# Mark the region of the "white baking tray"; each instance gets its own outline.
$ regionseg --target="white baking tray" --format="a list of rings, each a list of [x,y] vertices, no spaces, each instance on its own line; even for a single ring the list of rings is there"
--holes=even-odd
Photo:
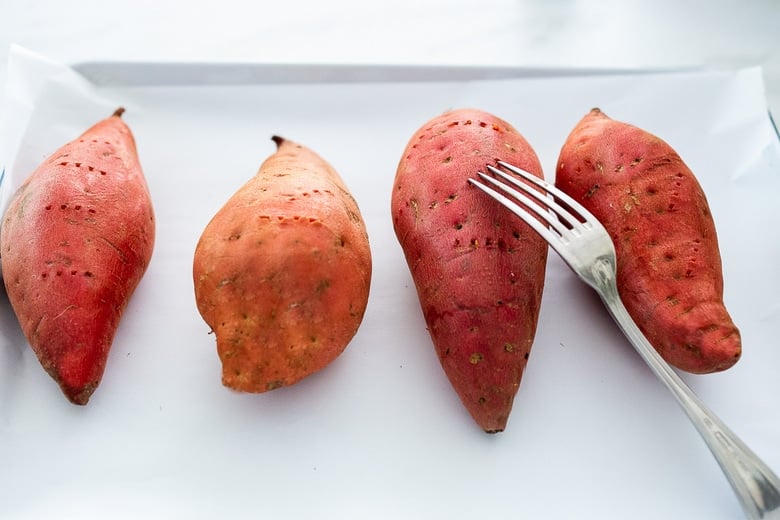
[[[558,152],[572,126],[593,106],[658,134],[674,145],[698,176],[708,196],[719,232],[728,306],[744,337],[744,357],[734,368],[721,374],[681,377],[775,470],[780,469],[780,351],[775,340],[780,320],[780,243],[775,227],[780,215],[774,199],[780,191],[780,145],[768,120],[760,69],[636,73],[476,68],[86,63],[67,70],[25,54],[11,59],[4,124],[5,196],[46,155],[121,104],[135,135],[157,214],[157,242],[152,263],[130,304],[117,335],[102,384],[85,408],[68,404],[28,347],[4,295],[0,304],[0,517],[159,518],[486,518],[493,517],[582,519],[739,518],[740,507],[713,458],[669,393],[643,365],[592,293],[551,252],[537,337],[506,432],[486,436],[470,419],[443,374],[428,336],[405,261],[392,230],[389,203],[394,171],[407,140],[424,121],[452,107],[470,106],[488,110],[512,123],[535,147],[548,178],[552,180]],[[214,339],[195,308],[190,268],[195,244],[209,218],[273,150],[273,133],[310,146],[335,166],[357,199],[367,224],[374,260],[371,294],[363,325],[342,356],[330,366],[294,386],[259,395],[236,394],[222,387]]]

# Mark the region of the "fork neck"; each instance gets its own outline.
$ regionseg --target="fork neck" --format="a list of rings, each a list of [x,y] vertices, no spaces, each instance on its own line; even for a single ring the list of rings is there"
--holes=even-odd
[[[610,300],[619,299],[616,283],[616,262],[614,257],[610,255],[603,255],[598,257],[592,263],[584,280],[590,285],[604,298],[609,298]]]

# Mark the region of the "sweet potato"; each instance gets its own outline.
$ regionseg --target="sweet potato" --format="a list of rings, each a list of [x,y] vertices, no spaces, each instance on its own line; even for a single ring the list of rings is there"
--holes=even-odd
[[[704,192],[695,176],[669,144],[642,129],[610,118],[598,109],[593,109],[573,129],[561,150],[556,172],[556,184],[590,210],[604,225],[609,232],[616,248],[618,269],[617,280],[619,292],[630,314],[650,342],[666,361],[684,371],[701,374],[725,370],[735,364],[741,355],[740,334],[723,303],[723,281],[721,260],[715,226]]]
[[[471,109],[458,109],[443,114],[426,123],[411,137],[398,166],[393,188],[391,206],[394,228],[412,275],[429,333],[444,371],[471,416],[484,431],[494,433],[504,430],[527,362],[536,331],[546,266],[547,244],[528,226],[468,182],[481,169],[500,158],[542,177],[542,170],[536,154],[526,140],[507,122],[489,113]]]
[[[340,355],[356,333],[363,318],[369,294],[372,264],[367,232],[357,204],[337,172],[313,151],[286,139],[273,137],[279,149],[260,165],[256,175],[237,191],[215,215],[205,228],[196,247],[193,264],[193,276],[197,306],[201,315],[216,335],[217,349],[222,365],[222,384],[237,391],[259,393],[290,385],[323,368]]]
[[[130,130],[120,118],[123,111],[121,107],[110,117],[95,124],[77,139],[60,148],[36,169],[16,192],[4,216],[0,238],[0,260],[8,297],[28,341],[44,368],[60,386],[66,397],[75,404],[86,404],[102,378],[110,349],[124,309],[146,270],[151,258],[155,239],[155,222],[151,198],[138,158],[134,139]]]

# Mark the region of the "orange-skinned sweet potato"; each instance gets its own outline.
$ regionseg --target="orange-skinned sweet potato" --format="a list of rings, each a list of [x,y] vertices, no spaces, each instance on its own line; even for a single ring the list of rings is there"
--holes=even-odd
[[[504,431],[527,362],[536,331],[545,273],[548,246],[531,228],[468,182],[481,169],[500,158],[542,177],[542,170],[536,154],[524,138],[508,123],[485,111],[459,108],[428,121],[411,138],[398,165],[391,202],[394,229],[404,253],[415,284],[426,323],[441,364],[450,382],[476,423],[488,433]]]
[[[118,109],[113,116],[97,123],[77,139],[60,148],[31,174],[15,194],[4,216],[0,233],[0,259],[7,294],[25,335],[44,368],[60,386],[67,398],[75,404],[86,404],[102,378],[110,348],[124,309],[146,270],[151,258],[155,239],[155,224],[151,198],[140,166],[132,133],[120,118],[124,109]]]
[[[222,363],[222,382],[226,387],[239,391],[259,393],[290,385],[325,367],[341,354],[356,333],[364,315],[369,294],[372,264],[367,232],[357,204],[336,171],[313,151],[291,141],[274,137],[279,149],[261,165],[256,175],[237,191],[215,215],[205,228],[195,251],[193,269],[196,302],[201,316],[216,334],[217,350]]]
[[[610,118],[598,109],[594,109],[576,125],[562,148],[557,166],[556,185],[579,201],[601,221],[609,232],[616,247],[618,270],[617,279],[619,292],[629,313],[650,342],[667,362],[685,371],[702,374],[725,370],[735,364],[741,355],[740,335],[723,303],[723,282],[721,260],[714,222],[704,192],[695,176],[669,144],[642,129]]]

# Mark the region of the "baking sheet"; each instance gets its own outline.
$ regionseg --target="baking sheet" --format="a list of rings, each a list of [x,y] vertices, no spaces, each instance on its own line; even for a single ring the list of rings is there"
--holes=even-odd
[[[472,518],[511,514],[519,518],[739,518],[740,508],[718,466],[670,394],[643,365],[591,292],[551,252],[537,336],[506,432],[491,436],[480,432],[457,399],[436,359],[389,215],[390,190],[397,163],[410,135],[427,120],[449,108],[471,106],[490,111],[511,122],[534,146],[551,181],[558,152],[573,125],[593,106],[664,137],[700,177],[719,230],[728,306],[744,337],[744,359],[724,374],[682,377],[772,468],[780,469],[780,354],[775,340],[780,318],[780,241],[774,226],[780,216],[774,197],[780,194],[780,144],[768,119],[760,69],[585,75],[552,74],[518,78],[437,80],[433,67],[421,81],[393,78],[393,67],[367,80],[322,82],[300,76],[278,81],[161,85],[156,81],[94,83],[66,67],[17,48],[10,57],[0,147],[6,175],[0,188],[3,203],[28,172],[54,150],[121,104],[135,137],[158,217],[154,260],[130,303],[115,340],[103,381],[86,408],[69,405],[28,348],[4,294],[0,303],[0,517],[9,518],[69,517],[92,518],[262,518],[280,515],[296,518]],[[208,219],[274,149],[273,133],[310,146],[337,168],[359,203],[368,228],[374,261],[370,301],[362,326],[343,354],[329,367],[294,386],[259,395],[236,394],[222,387],[214,340],[195,308],[190,267],[195,244]],[[203,76],[219,73],[220,67],[201,63]],[[154,75],[154,68],[134,72]]]

